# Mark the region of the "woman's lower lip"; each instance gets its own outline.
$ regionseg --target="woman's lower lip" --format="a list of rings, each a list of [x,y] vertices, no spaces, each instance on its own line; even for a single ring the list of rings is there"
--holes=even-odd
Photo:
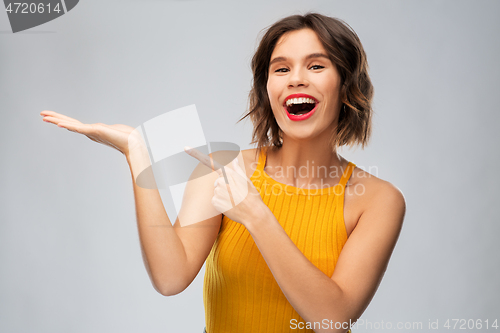
[[[284,106],[285,111],[289,119],[293,121],[298,121],[305,120],[311,117],[314,113],[317,108],[318,104],[316,104],[314,108],[309,112],[305,114],[299,115],[294,115],[289,113],[286,106]]]

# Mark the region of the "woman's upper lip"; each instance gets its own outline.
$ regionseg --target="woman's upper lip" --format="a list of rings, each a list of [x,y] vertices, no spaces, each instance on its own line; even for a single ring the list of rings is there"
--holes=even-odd
[[[286,101],[293,98],[308,98],[313,99],[317,104],[318,102],[318,100],[314,97],[310,95],[303,93],[294,93],[296,94],[292,94],[286,97],[283,103],[283,105],[286,105]]]

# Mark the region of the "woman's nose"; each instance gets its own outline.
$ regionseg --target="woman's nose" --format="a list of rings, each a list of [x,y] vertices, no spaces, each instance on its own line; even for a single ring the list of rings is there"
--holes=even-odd
[[[303,71],[304,70],[296,70],[291,72],[290,77],[289,75],[288,87],[293,88],[291,87],[307,86],[308,82]]]

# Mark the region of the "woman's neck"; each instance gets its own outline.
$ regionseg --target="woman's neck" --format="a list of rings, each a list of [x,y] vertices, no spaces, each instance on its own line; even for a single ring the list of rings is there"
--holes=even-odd
[[[282,147],[268,150],[266,162],[266,173],[276,180],[296,187],[305,188],[313,187],[317,186],[322,187],[333,186],[338,183],[348,162],[330,147],[328,140],[303,140],[299,141],[291,139],[284,138]]]

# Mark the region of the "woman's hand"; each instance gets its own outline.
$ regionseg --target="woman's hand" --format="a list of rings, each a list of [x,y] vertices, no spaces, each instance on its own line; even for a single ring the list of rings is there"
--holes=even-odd
[[[260,219],[269,209],[262,200],[258,191],[242,169],[241,170],[237,157],[232,161],[232,168],[219,164],[208,156],[193,148],[186,147],[185,150],[189,155],[195,158],[208,167],[217,172],[219,176],[214,184],[214,195],[212,199],[212,204],[217,210],[225,215],[232,220],[247,226],[247,223]]]
[[[65,128],[71,131],[86,135],[91,140],[108,146],[113,148],[128,156],[130,152],[136,149],[146,147],[138,131],[129,126],[120,124],[108,125],[102,123],[90,124],[84,124],[77,120],[53,111],[43,111],[39,114],[43,115],[43,120],[54,124],[60,127]]]

